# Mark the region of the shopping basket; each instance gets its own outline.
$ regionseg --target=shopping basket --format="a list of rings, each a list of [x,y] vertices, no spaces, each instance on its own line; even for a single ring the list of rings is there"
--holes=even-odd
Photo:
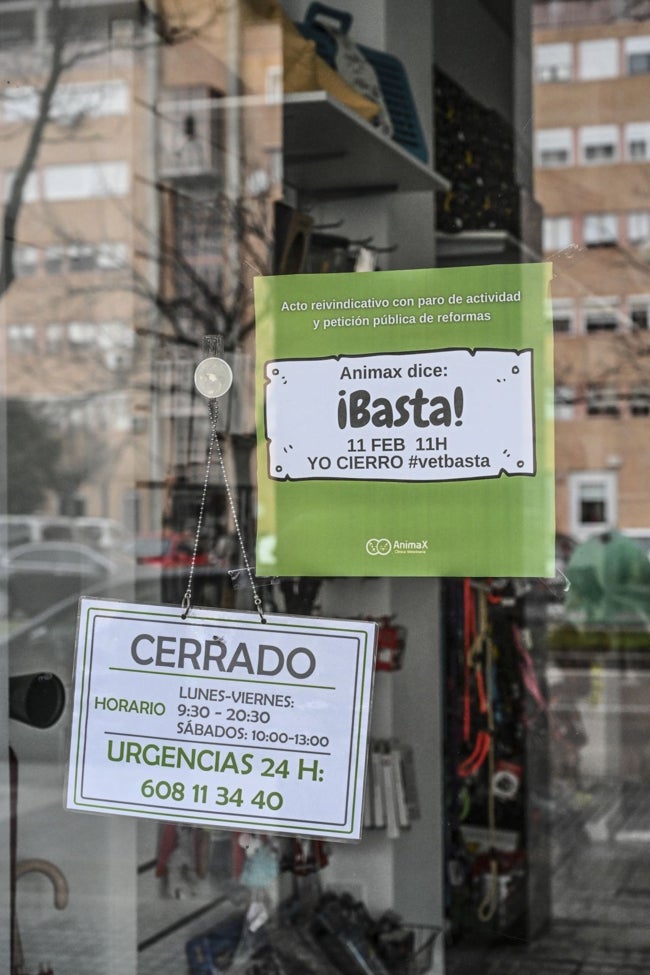
[[[393,139],[405,149],[423,162],[427,162],[428,154],[407,75],[402,63],[393,55],[358,44],[358,49],[374,69],[393,128]],[[335,37],[324,25],[322,18],[326,18],[330,27],[343,34],[349,34],[353,19],[350,13],[336,9],[320,2],[312,2],[307,10],[304,21],[295,24],[304,37],[315,42],[318,55],[336,70],[336,59],[337,45]]]

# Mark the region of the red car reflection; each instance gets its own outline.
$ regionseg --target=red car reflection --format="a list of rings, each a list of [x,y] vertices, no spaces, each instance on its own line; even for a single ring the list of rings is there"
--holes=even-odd
[[[187,587],[194,546],[194,539],[189,533],[177,532],[166,535],[140,538],[136,540],[136,559],[138,564],[157,567],[161,570],[161,595],[163,602],[176,602],[180,603]],[[196,554],[194,573],[195,595],[200,599],[208,571],[211,575],[214,571],[213,560],[200,544]]]

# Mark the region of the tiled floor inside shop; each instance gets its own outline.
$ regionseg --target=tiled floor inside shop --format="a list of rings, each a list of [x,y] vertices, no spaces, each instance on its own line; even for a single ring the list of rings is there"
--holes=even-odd
[[[580,815],[557,820],[553,839],[555,863],[552,886],[553,920],[547,933],[528,944],[503,941],[491,945],[463,942],[447,949],[445,975],[647,975],[650,971],[650,792],[647,786],[626,785],[606,794],[595,791],[583,795]]]

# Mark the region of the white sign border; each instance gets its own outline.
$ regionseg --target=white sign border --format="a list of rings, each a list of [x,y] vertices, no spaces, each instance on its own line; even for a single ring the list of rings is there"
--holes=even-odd
[[[318,632],[319,637],[340,636],[359,640],[359,659],[354,673],[359,685],[355,693],[350,719],[349,759],[346,788],[348,793],[345,822],[339,828],[278,816],[270,822],[268,810],[258,816],[193,812],[187,814],[174,807],[107,799],[88,801],[82,794],[91,680],[94,622],[98,616],[109,614],[116,618],[147,616],[159,622],[183,623],[180,609],[171,605],[148,604],[82,596],[79,605],[74,667],[74,689],[65,803],[69,810],[89,813],[125,815],[232,830],[243,830],[291,836],[314,836],[336,841],[355,841],[361,839],[369,731],[374,685],[378,626],[373,621],[267,614],[263,625],[257,613],[193,607],[189,619],[190,623],[265,631],[280,628],[303,634]],[[229,741],[229,748],[247,748]],[[188,679],[188,672],[183,672],[178,679]]]

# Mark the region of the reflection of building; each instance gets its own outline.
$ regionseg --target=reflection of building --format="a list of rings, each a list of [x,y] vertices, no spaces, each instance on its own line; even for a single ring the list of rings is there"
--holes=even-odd
[[[251,373],[252,275],[268,265],[268,193],[281,177],[278,84],[281,49],[275,25],[256,30],[241,17],[209,19],[194,4],[174,5],[173,44],[158,43],[151,18],[139,17],[138,4],[75,3],[58,16],[55,31],[35,1],[2,16],[12,40],[0,58],[7,84],[0,112],[3,153],[0,187],[7,209],[28,144],[42,120],[47,120],[35,160],[25,166],[26,183],[17,212],[14,259],[16,279],[3,298],[2,317],[7,366],[2,393],[42,405],[60,433],[71,492],[51,497],[52,509],[114,517],[137,530],[158,529],[171,473],[179,471],[199,495],[209,431],[205,402],[195,395],[192,376],[204,334],[222,333],[239,381],[222,412],[222,427],[248,443],[241,449],[248,457],[253,430]],[[52,60],[35,62],[38,40],[53,42]],[[241,115],[241,96],[260,97],[258,110]],[[49,80],[53,83],[50,105],[39,100]],[[58,72],[57,52],[67,68]],[[154,366],[146,364],[153,346]]]
[[[552,290],[556,345],[556,442],[558,529],[580,538],[605,527],[640,528],[650,525],[648,432],[650,428],[650,369],[648,365],[650,314],[650,25],[648,5],[633,5],[638,15],[623,13],[624,5],[613,1],[593,4],[572,1],[535,4],[535,61],[536,195],[544,209],[544,255],[555,264]]]
[[[3,299],[2,316],[7,361],[2,393],[41,405],[62,436],[62,461],[72,493],[61,491],[51,504],[68,513],[110,516],[132,523],[135,511],[132,470],[135,447],[132,397],[127,387],[136,369],[137,302],[132,282],[136,267],[137,240],[147,168],[144,135],[135,105],[144,90],[145,76],[136,52],[143,35],[133,9],[117,4],[71,5],[53,22],[39,2],[16,5],[3,14],[3,28],[11,39],[1,54],[4,87],[0,118],[4,165],[0,175],[5,212],[14,213],[12,190],[24,175],[25,183],[14,232],[14,281]],[[29,145],[46,122],[34,158],[29,159]]]
[[[238,512],[246,526],[252,526],[254,472],[252,461],[255,433],[253,374],[253,276],[269,272],[273,230],[271,200],[281,184],[281,103],[277,85],[281,74],[281,40],[276,24],[259,25],[250,19],[247,2],[217,20],[206,15],[211,9],[208,4],[181,3],[169,8],[166,31],[186,30],[195,17],[199,28],[171,47],[163,46],[159,51],[160,83],[156,103],[158,139],[157,168],[160,219],[159,280],[160,335],[174,338],[154,360],[152,379],[152,422],[167,453],[156,458],[142,485],[147,487],[152,518],[173,511],[174,529],[193,528],[199,511],[210,432],[207,404],[194,388],[192,372],[201,353],[203,336],[220,335],[235,378],[231,392],[219,402],[218,431],[224,435],[225,466],[234,490]],[[215,460],[210,478],[204,532],[212,546],[230,523],[223,473]],[[170,468],[182,476],[169,481]],[[253,537],[247,537],[247,548],[252,549]]]

